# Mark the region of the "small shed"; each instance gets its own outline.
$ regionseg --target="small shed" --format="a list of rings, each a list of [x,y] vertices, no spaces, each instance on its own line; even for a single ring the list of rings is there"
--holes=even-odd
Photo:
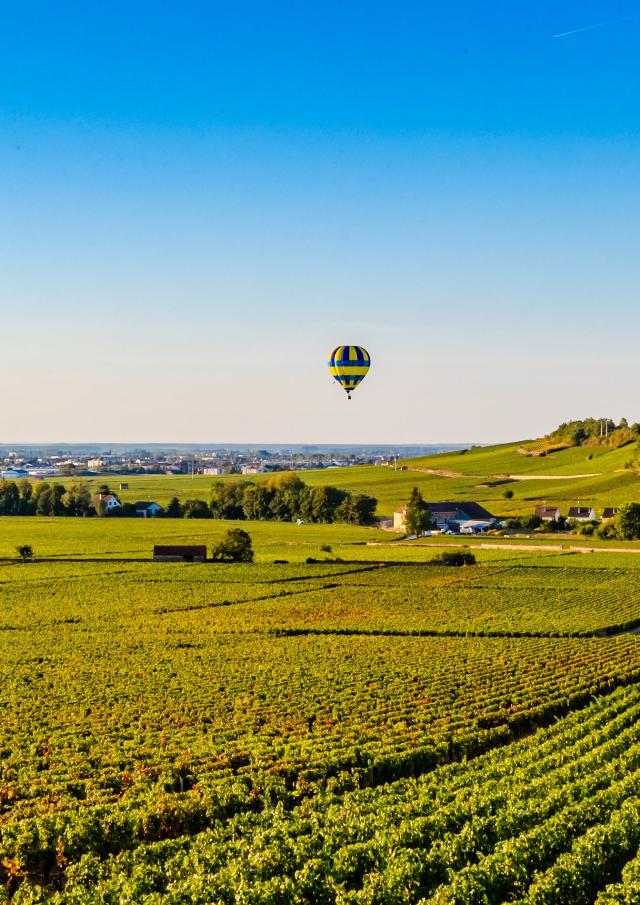
[[[119,489],[122,490],[128,490],[129,486],[128,482],[120,482],[119,485]]]
[[[153,556],[153,560],[157,562],[205,562],[207,555],[207,547],[203,545],[154,545]]]

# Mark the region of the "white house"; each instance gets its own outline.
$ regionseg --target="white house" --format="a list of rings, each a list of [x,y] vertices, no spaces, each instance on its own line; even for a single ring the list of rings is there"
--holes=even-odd
[[[103,504],[105,511],[108,513],[121,508],[121,502],[112,494],[99,493],[92,498],[92,503],[97,513],[101,504]]]
[[[135,503],[135,509],[137,517],[150,518],[156,517],[161,510],[161,506],[155,502],[141,501]]]
[[[538,505],[535,510],[535,515],[545,521],[559,521],[561,514],[560,508],[558,506]]]
[[[593,507],[578,507],[569,507],[568,518],[569,520],[580,521],[591,521],[596,519],[595,510]]]

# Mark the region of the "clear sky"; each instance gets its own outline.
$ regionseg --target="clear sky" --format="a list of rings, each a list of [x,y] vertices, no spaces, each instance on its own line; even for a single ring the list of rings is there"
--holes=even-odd
[[[637,335],[640,324],[640,10],[632,0],[460,0],[448,2],[254,2],[8,0],[0,5],[0,441],[422,442],[507,440],[538,434],[571,417],[607,415],[639,420]],[[327,373],[327,352],[342,342],[363,344],[372,355],[372,370],[350,403]]]

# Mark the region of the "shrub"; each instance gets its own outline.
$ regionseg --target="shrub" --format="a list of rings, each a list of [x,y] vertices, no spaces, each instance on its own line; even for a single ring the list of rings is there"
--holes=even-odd
[[[476,559],[473,553],[464,550],[462,551],[445,551],[440,556],[433,560],[433,562],[437,562],[449,566],[455,566],[476,565]]]
[[[24,561],[26,561],[33,558],[34,555],[32,546],[28,544],[20,545],[16,546],[16,551],[20,558]]]
[[[503,498],[508,500],[512,499],[514,495],[514,491],[512,489],[508,488],[503,491]]]
[[[209,519],[213,517],[209,507],[205,501],[196,499],[190,499],[185,503],[183,511],[183,517],[190,519]]]
[[[241,529],[231,529],[224,535],[220,541],[212,551],[212,560],[216,561],[233,562],[252,562],[254,558],[254,554],[250,535],[245,531]]]

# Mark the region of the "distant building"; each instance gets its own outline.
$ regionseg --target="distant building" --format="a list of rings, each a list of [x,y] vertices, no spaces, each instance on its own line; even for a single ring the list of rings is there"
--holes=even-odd
[[[219,476],[224,473],[222,468],[215,466],[205,466],[202,472],[204,475],[211,476]]]
[[[27,470],[30,477],[37,479],[42,479],[59,475],[59,469],[55,466],[29,466]]]
[[[617,515],[618,509],[617,507],[604,507],[602,515],[602,519],[612,519]]]
[[[240,472],[244,475],[252,475],[256,474],[263,473],[264,469],[258,466],[252,465],[243,465]]]
[[[207,549],[206,546],[194,545],[196,546],[176,545],[154,545],[153,558],[155,562],[206,562]]]
[[[88,459],[87,464],[88,469],[99,469],[103,467],[105,463],[102,458],[91,458],[93,459]]]
[[[496,520],[494,516],[478,503],[470,501],[463,502],[447,502],[427,503],[427,507],[438,528],[459,528],[460,524],[469,521],[485,522],[489,527],[494,524]]]
[[[594,508],[590,507],[570,507],[567,518],[574,521],[590,521],[595,520],[596,517]]]
[[[7,480],[12,480],[26,478],[29,476],[29,472],[25,468],[19,467],[11,467],[7,469],[0,472],[0,478]]]
[[[496,521],[495,517],[479,504],[471,501],[464,502],[445,502],[425,503],[433,520],[439,529],[460,531],[464,525],[466,529],[465,533],[477,533],[493,526]],[[402,506],[394,511],[393,520],[393,529],[399,531],[406,530],[405,521],[406,507]]]
[[[157,502],[141,501],[135,502],[135,509],[137,517],[150,518],[156,517],[161,510],[161,506]]]
[[[128,490],[129,486],[128,482],[120,482],[119,485],[119,489],[122,490]]]
[[[554,506],[538,505],[535,510],[535,515],[545,521],[559,521],[561,514],[560,507]]]

